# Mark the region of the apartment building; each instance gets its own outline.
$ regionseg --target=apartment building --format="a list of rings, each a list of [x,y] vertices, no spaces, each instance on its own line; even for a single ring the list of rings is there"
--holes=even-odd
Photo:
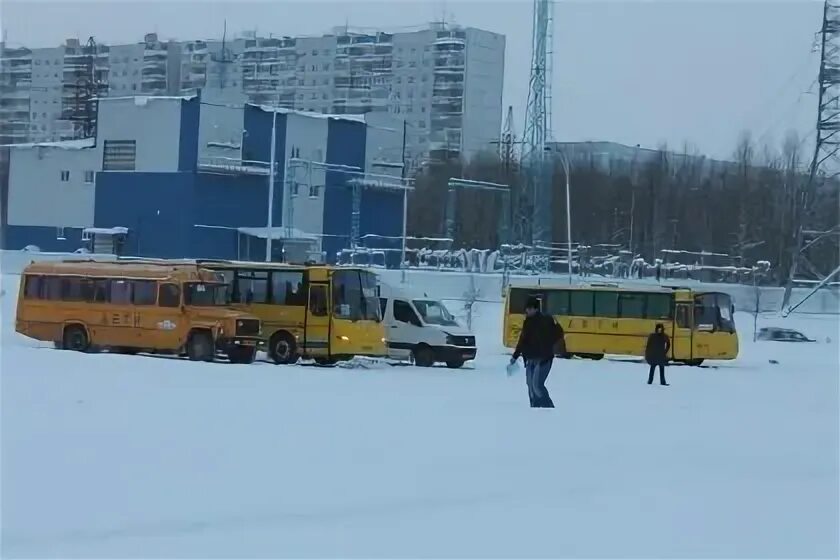
[[[396,33],[356,33],[342,26],[321,37],[258,37],[254,32],[231,40],[200,40],[160,42],[155,34],[148,34],[141,43],[91,49],[72,41],[56,49],[4,49],[0,57],[3,78],[0,87],[1,137],[11,142],[56,140],[80,136],[78,125],[84,112],[80,100],[79,69],[95,73],[100,95],[119,96],[203,93],[201,97],[229,103],[249,101],[254,104],[329,114],[387,113],[406,123],[406,159],[411,167],[428,158],[436,159],[457,154],[468,156],[491,148],[501,129],[505,36],[473,28],[434,23],[422,30]],[[50,72],[40,71],[37,84],[32,74],[36,59],[51,59]],[[63,107],[46,110],[42,102]],[[388,154],[389,159],[399,159],[400,153]]]
[[[99,45],[91,41],[83,43],[76,39],[69,39],[61,47],[36,49],[10,48],[0,44],[0,143],[57,141],[67,139],[88,136],[96,115],[96,97],[108,96],[178,94],[180,87],[180,67],[172,62],[180,53],[180,44],[172,42],[160,42],[155,34],[147,34],[142,43],[112,46]]]
[[[292,109],[333,114],[362,114],[372,112],[385,112],[407,122],[407,160],[415,165],[427,157],[436,158],[459,153],[469,156],[486,149],[498,138],[501,129],[505,39],[502,35],[478,29],[432,24],[426,30],[398,33],[354,33],[342,27],[323,37],[300,37],[262,38],[251,35],[239,40],[229,51],[238,73],[229,72],[227,82],[205,83],[207,92],[218,86],[240,88],[250,102]]]

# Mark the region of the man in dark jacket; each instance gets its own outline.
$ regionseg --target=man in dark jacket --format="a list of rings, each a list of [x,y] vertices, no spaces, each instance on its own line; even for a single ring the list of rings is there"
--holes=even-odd
[[[553,317],[540,311],[540,301],[535,298],[531,298],[527,301],[525,310],[526,316],[520,335],[519,340],[511,361],[513,364],[521,355],[524,359],[526,370],[526,379],[531,407],[540,408],[554,408],[554,404],[549,395],[545,383],[550,372],[555,352],[555,346],[563,337],[563,330],[555,321]]]
[[[660,384],[664,386],[668,385],[665,380],[664,369],[668,359],[668,354],[671,344],[662,324],[657,324],[655,328],[655,332],[649,335],[647,342],[645,354],[646,361],[650,365],[648,383],[652,385],[656,366],[659,370]]]

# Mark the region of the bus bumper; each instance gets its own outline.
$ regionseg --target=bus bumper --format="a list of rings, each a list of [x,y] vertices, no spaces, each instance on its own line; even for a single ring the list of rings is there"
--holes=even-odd
[[[264,342],[259,337],[245,336],[237,336],[235,337],[219,338],[216,342],[217,350],[221,352],[228,352],[230,349],[238,347],[251,347],[256,348]]]
[[[475,359],[477,352],[476,347],[458,346],[438,346],[433,347],[436,361],[441,362],[450,362],[467,361]]]

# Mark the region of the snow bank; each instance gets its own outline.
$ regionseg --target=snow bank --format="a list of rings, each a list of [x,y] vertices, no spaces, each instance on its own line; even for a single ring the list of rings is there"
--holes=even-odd
[[[556,410],[528,410],[523,377],[505,377],[506,356],[499,343],[501,305],[483,302],[475,307],[479,354],[473,369],[456,371],[407,367],[361,370],[195,363],[174,359],[60,352],[25,339],[13,332],[14,297],[2,297],[2,555],[6,557],[792,557],[838,557],[838,409],[837,344],[789,345],[745,342],[740,360],[710,368],[669,367],[670,388],[645,385],[646,366],[630,361],[558,361],[548,382]],[[836,332],[837,319],[797,318],[805,332]],[[13,294],[18,277],[3,276]]]

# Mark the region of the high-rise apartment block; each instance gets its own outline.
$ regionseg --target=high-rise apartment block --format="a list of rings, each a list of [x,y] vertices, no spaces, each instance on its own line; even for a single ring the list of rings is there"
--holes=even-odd
[[[250,33],[232,40],[159,41],[153,33],[137,44],[107,46],[70,40],[64,47],[37,49],[3,47],[0,60],[0,138],[7,142],[56,140],[83,136],[94,97],[201,93],[204,99],[236,103],[250,103],[331,114],[389,113],[406,122],[406,160],[414,166],[426,158],[458,153],[468,156],[491,148],[501,131],[505,36],[479,29],[436,23],[418,31],[394,33],[357,33],[343,27],[321,37],[260,37]],[[383,158],[397,160],[402,154],[382,154]]]

